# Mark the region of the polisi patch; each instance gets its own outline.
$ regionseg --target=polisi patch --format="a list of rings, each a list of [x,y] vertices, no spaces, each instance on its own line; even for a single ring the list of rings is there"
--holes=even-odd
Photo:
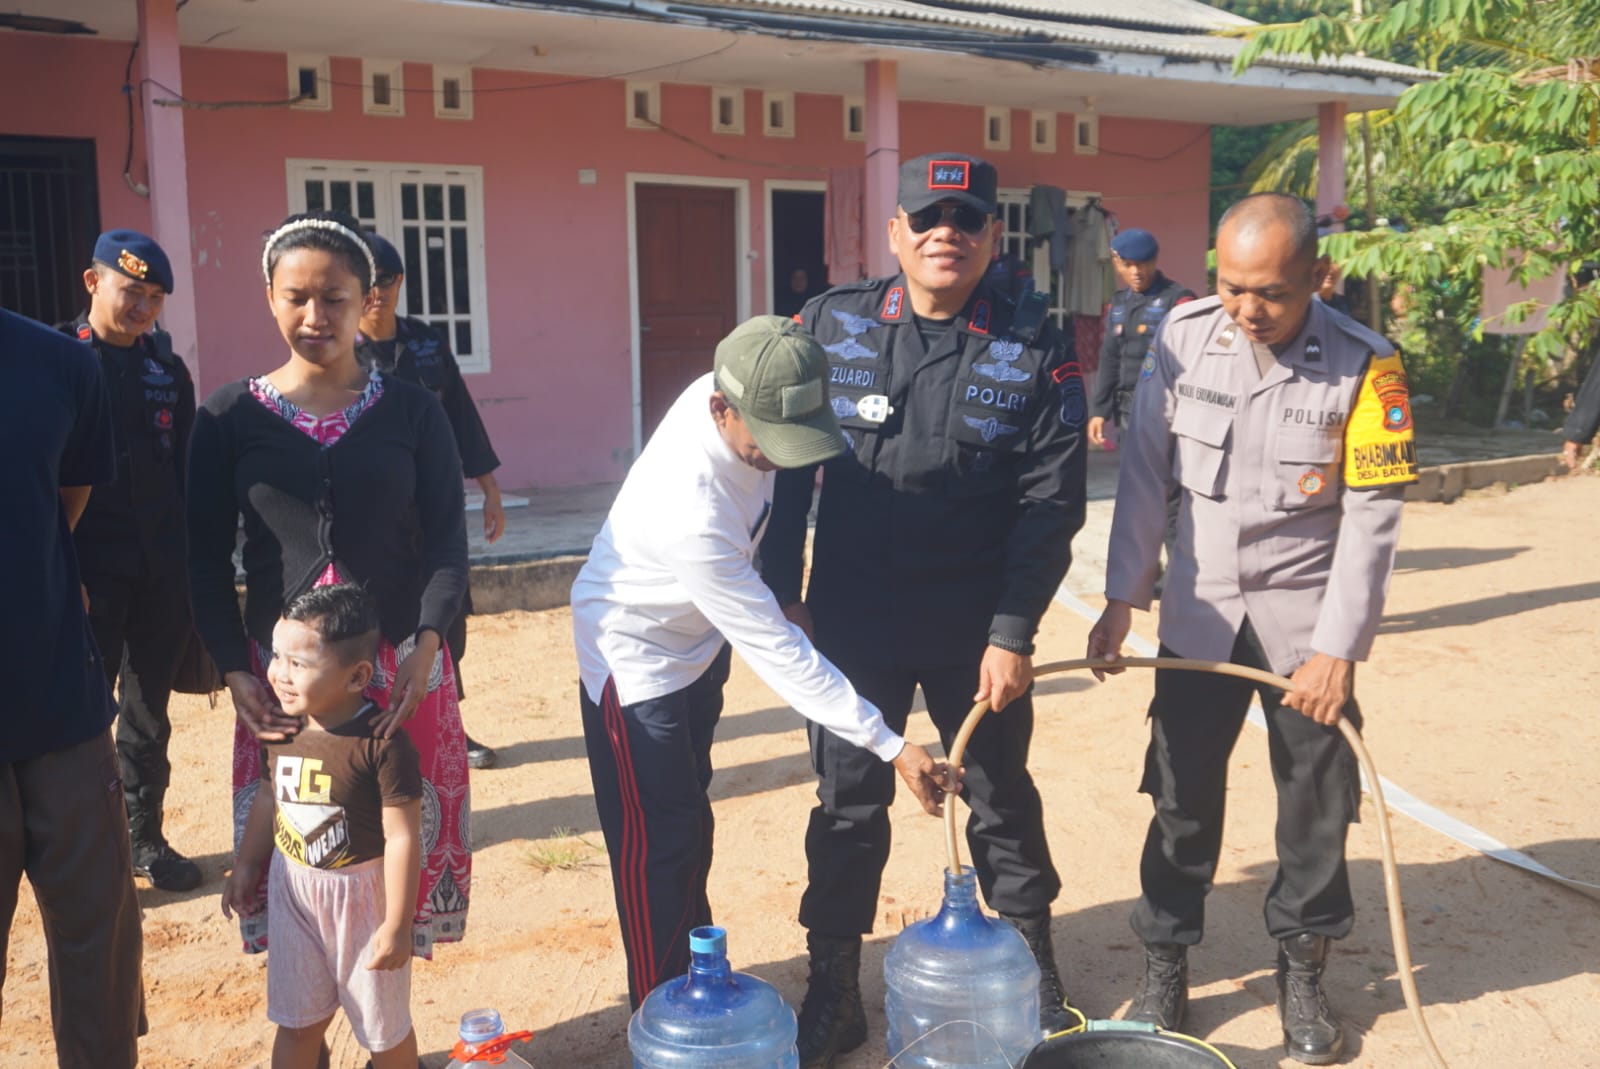
[[[890,289],[886,295],[878,319],[889,321],[898,321],[903,317],[905,289],[897,286]]]
[[[1140,380],[1147,380],[1153,375],[1155,368],[1155,359],[1153,353],[1147,353],[1141,365],[1140,376]]]
[[[929,162],[928,190],[968,190],[970,186],[970,162],[963,160],[940,160],[936,159]]]
[[[1311,497],[1321,493],[1325,487],[1325,479],[1320,470],[1312,469],[1305,472],[1300,476],[1297,484],[1300,492],[1303,496]]]
[[[119,253],[117,266],[120,270],[133,277],[141,280],[145,278],[149,269],[148,263],[128,250],[123,248]]]

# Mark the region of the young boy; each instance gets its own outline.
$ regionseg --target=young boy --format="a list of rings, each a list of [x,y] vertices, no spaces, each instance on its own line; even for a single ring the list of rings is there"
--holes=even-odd
[[[305,726],[285,742],[265,744],[261,778],[235,864],[223,890],[223,915],[254,910],[262,867],[270,861],[269,925],[273,940],[268,965],[268,1017],[278,1026],[271,1069],[314,1069],[333,1013],[342,1006],[358,1042],[372,1054],[373,1069],[416,1069],[419,1054],[409,1012],[411,909],[417,895],[421,853],[420,816],[422,787],[418,753],[404,731],[384,740],[372,733],[372,717],[381,710],[362,696],[375,670],[379,633],[377,606],[359,586],[343,584],[315,588],[290,602],[274,629],[269,681],[285,713],[305,719]]]

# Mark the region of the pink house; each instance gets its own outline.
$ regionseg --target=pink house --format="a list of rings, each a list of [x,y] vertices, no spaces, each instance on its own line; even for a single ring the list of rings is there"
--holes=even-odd
[[[342,207],[397,242],[408,257],[406,310],[447,327],[504,464],[500,482],[511,488],[619,481],[665,400],[708,364],[711,344],[739,318],[782,307],[795,269],[821,284],[827,187],[860,195],[860,233],[835,222],[835,242],[861,244],[869,273],[891,272],[884,236],[899,158],[944,149],[989,157],[1001,172],[1008,245],[1058,297],[1066,288],[1026,237],[1028,193],[1041,183],[1066,189],[1070,205],[1095,199],[1121,223],[1158,232],[1168,273],[1198,288],[1205,280],[1210,127],[1321,115],[1325,159],[1341,161],[1345,111],[1388,106],[1416,72],[1375,61],[1273,61],[1234,79],[1228,65],[1239,44],[1207,32],[1248,23],[1191,0],[994,0],[934,3],[841,0],[700,0],[686,5],[616,0],[136,0],[14,0],[0,20],[0,83],[11,103],[0,123],[0,305],[45,319],[67,318],[82,301],[77,281],[97,229],[124,225],[152,232],[173,255],[180,280],[164,319],[205,391],[280,361],[282,344],[264,305],[259,263],[261,235],[291,209]],[[1320,204],[1342,202],[1343,166],[1325,166]]]

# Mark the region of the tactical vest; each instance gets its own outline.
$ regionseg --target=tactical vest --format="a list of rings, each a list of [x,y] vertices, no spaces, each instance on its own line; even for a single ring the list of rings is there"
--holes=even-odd
[[[175,447],[175,413],[183,381],[188,378],[187,368],[173,351],[170,335],[157,328],[140,336],[128,357],[129,363],[114,374],[107,373],[108,391],[121,412],[138,412],[138,420],[127,430],[151,436],[157,458],[164,461],[172,457]],[[80,341],[93,345],[97,343],[85,316],[72,323],[71,330]],[[131,442],[119,442],[119,460],[126,465]],[[102,370],[107,368],[106,362],[101,360]]]

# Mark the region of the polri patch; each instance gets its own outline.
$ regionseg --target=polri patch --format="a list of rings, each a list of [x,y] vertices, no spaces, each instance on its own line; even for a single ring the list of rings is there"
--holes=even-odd
[[[1153,353],[1147,353],[1141,365],[1140,380],[1146,380],[1152,377],[1155,369],[1155,359]]]
[[[1312,469],[1303,473],[1298,480],[1298,488],[1303,496],[1310,497],[1321,493],[1325,487],[1325,480],[1320,470]]]

